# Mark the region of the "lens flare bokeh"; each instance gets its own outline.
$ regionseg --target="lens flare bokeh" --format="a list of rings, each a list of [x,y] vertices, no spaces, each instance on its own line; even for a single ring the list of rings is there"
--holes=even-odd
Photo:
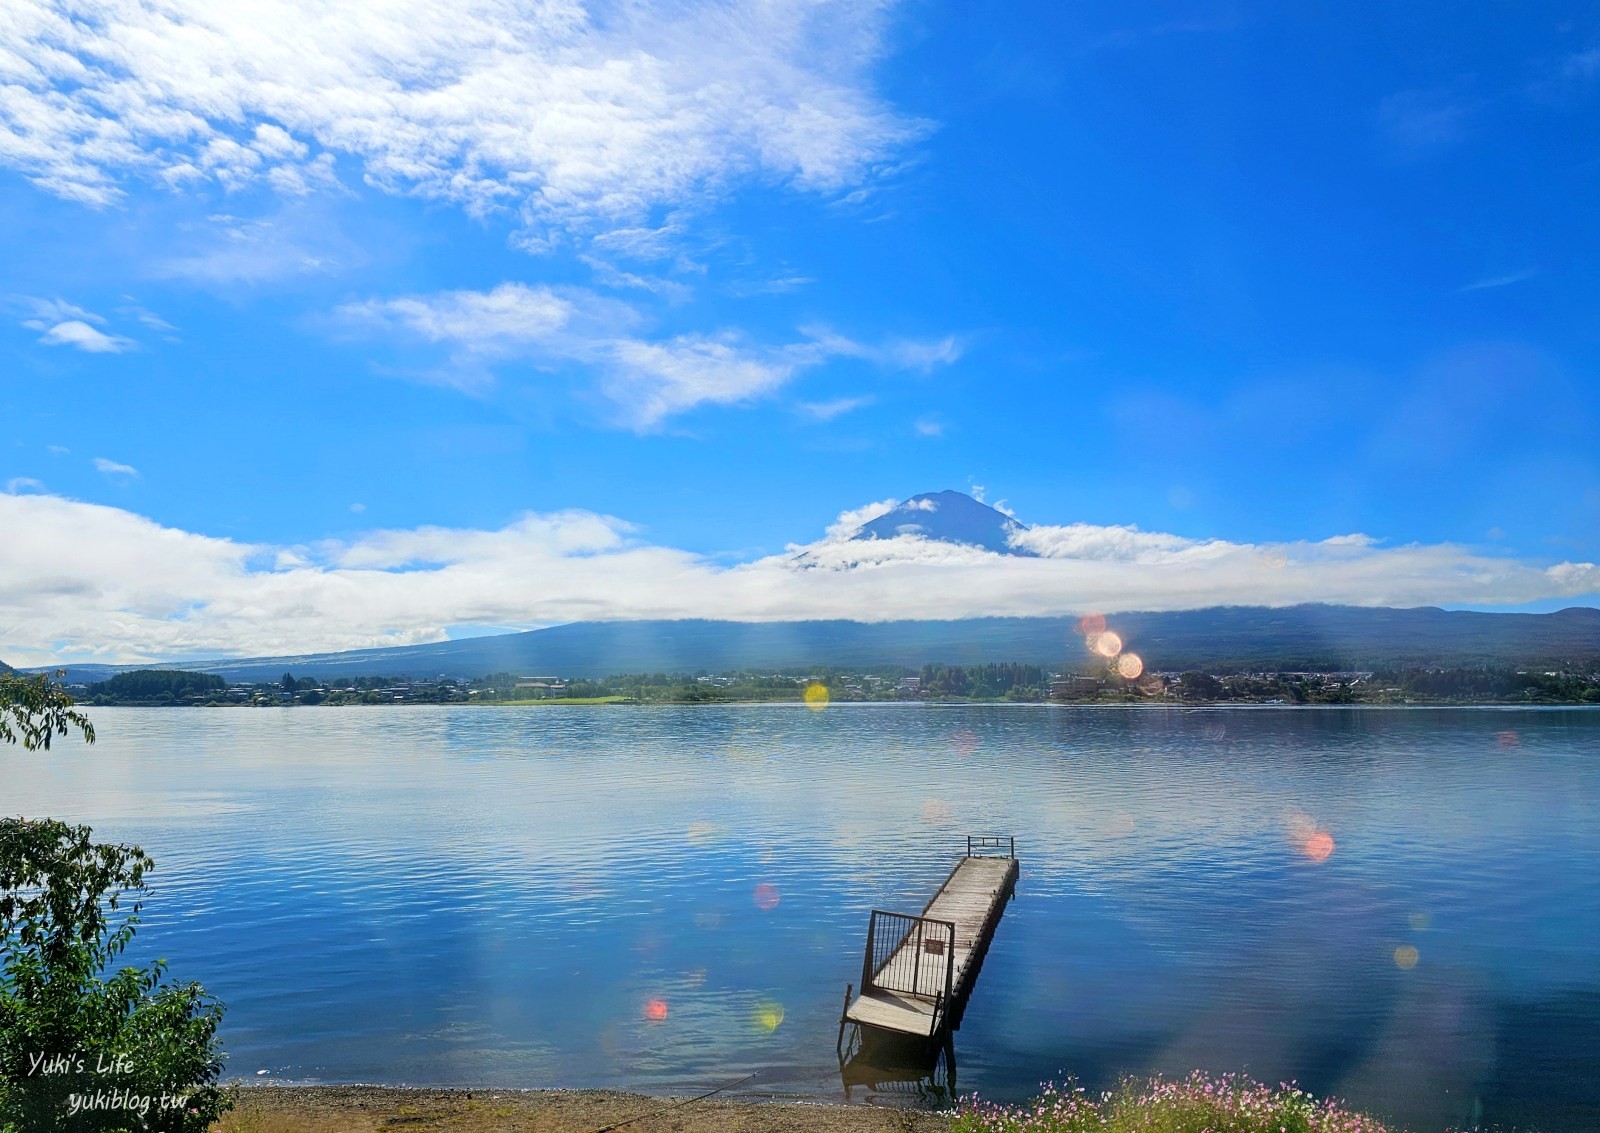
[[[779,1002],[769,1000],[758,1003],[753,1012],[753,1021],[757,1029],[766,1034],[772,1034],[781,1024],[785,1016],[784,1008]]]
[[[1309,836],[1305,841],[1302,848],[1305,855],[1313,861],[1319,863],[1327,860],[1335,850],[1335,842],[1332,836],[1326,831],[1319,830]]]

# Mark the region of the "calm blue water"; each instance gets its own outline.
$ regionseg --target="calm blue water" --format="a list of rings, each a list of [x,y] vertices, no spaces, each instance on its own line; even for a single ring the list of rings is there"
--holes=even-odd
[[[1020,1100],[1063,1071],[1095,1088],[1126,1072],[1243,1071],[1270,1082],[1289,1078],[1426,1131],[1473,1119],[1564,1133],[1600,1129],[1600,712],[1576,710],[1152,710],[892,706],[494,709],[94,710],[100,742],[39,755],[9,750],[0,764],[0,811],[87,821],[104,839],[140,842],[158,862],[137,951],[169,958],[175,977],[199,980],[225,1002],[230,1075],[294,1080],[701,1090],[757,1073],[740,1093],[840,1094],[834,1043],[845,982],[857,979],[869,908],[918,910],[975,831],[1015,833],[1023,871],[956,1041],[959,1091]]]

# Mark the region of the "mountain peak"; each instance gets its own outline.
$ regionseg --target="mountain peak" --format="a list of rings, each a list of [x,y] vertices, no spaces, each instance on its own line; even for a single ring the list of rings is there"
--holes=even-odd
[[[1028,556],[1034,553],[1011,545],[1011,537],[1027,528],[1010,516],[961,492],[945,490],[912,496],[882,515],[864,524],[851,536],[852,540],[888,539],[908,535],[935,541],[977,546],[997,553]]]

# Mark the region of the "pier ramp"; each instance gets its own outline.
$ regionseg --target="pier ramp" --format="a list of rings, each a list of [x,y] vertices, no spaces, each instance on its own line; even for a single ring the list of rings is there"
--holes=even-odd
[[[1012,897],[1019,872],[1013,836],[976,836],[967,838],[967,852],[918,916],[873,909],[870,918],[859,993],[847,992],[840,1030],[850,1023],[891,1033],[932,1038],[957,1025],[1007,900]]]

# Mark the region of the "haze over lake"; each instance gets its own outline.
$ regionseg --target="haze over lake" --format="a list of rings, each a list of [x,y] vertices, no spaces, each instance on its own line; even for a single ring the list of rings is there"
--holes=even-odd
[[[845,982],[857,980],[869,909],[919,910],[975,833],[1015,833],[1023,870],[956,1040],[959,1091],[1018,1101],[1063,1072],[1096,1089],[1126,1072],[1242,1071],[1272,1083],[1289,1079],[1424,1131],[1473,1120],[1572,1133],[1600,1126],[1600,711],[1581,710],[1075,709],[1053,706],[790,705],[668,708],[95,709],[96,746],[61,741],[52,753],[7,752],[0,770],[0,811],[92,823],[99,839],[140,842],[158,861],[134,959],[160,956],[225,1001],[230,1076],[289,1080],[699,1091],[757,1073],[741,1092],[838,1095],[834,1040]]]

